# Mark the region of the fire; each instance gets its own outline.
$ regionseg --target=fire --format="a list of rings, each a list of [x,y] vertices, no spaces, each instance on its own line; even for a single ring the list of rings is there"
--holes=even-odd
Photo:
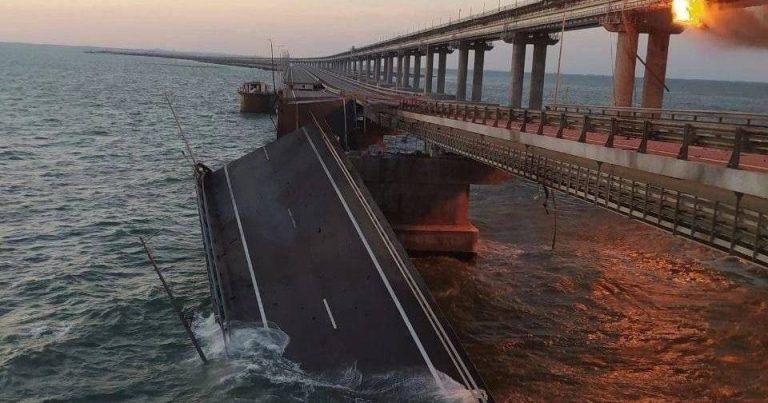
[[[686,25],[699,26],[703,24],[702,20],[706,12],[707,5],[705,0],[673,0],[672,5],[672,9],[675,22],[684,24]]]

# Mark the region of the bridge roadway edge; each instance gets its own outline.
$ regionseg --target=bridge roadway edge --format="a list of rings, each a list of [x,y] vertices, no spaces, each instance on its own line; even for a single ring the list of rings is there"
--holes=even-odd
[[[609,172],[609,163],[602,172],[600,164],[592,160],[512,141],[507,134],[506,139],[486,136],[510,150],[508,157],[519,160],[504,164],[494,157],[484,157],[458,146],[443,142],[429,135],[430,129],[407,122],[421,122],[438,129],[438,125],[406,118],[403,111],[398,111],[383,120],[384,113],[369,117],[386,127],[407,132],[455,153],[510,172],[525,179],[548,184],[566,194],[670,232],[674,235],[681,235],[704,245],[743,257],[755,263],[768,267],[768,247],[765,217],[768,213],[768,200],[762,198],[699,184],[695,182],[648,173],[619,165]],[[443,135],[454,134],[465,142],[470,137],[487,146],[491,145],[484,134],[456,129],[443,130]],[[535,138],[542,136],[521,133]],[[488,126],[476,125],[484,129]],[[471,136],[461,136],[462,132]]]
[[[516,130],[445,118],[398,110],[398,115],[405,118],[491,137],[585,159],[675,179],[700,183],[709,187],[747,194],[763,199],[768,198],[768,175],[762,173],[735,169],[692,161],[681,160],[665,156],[639,153],[633,150],[606,147],[599,145],[584,143],[523,132]]]

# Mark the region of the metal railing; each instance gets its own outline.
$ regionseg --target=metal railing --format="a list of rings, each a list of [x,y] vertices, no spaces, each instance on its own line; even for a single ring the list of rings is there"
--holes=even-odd
[[[739,168],[742,153],[768,154],[768,126],[763,124],[768,121],[768,116],[753,114],[732,114],[725,112],[698,113],[694,111],[672,111],[601,107],[582,108],[558,105],[542,110],[506,107],[499,105],[477,104],[427,100],[413,98],[401,100],[401,109],[410,111],[516,130],[544,134],[545,129],[554,130],[557,138],[563,138],[566,131],[579,133],[577,141],[586,143],[589,132],[607,134],[605,147],[613,147],[616,137],[639,139],[638,152],[646,153],[649,140],[679,144],[677,159],[687,160],[690,145],[730,151],[730,157],[727,163],[729,168]]]
[[[715,123],[738,125],[759,128],[768,128],[768,114],[721,111],[699,110],[661,109],[650,108],[616,107],[593,105],[581,105],[551,104],[546,107],[547,111],[608,116],[615,116],[641,118],[650,118],[658,120],[669,120],[686,122]]]
[[[479,134],[468,135],[457,130],[421,121],[411,121],[392,115],[381,114],[378,119],[379,124],[411,134],[442,148],[533,181],[602,207],[716,248],[763,265],[768,265],[768,207],[765,202],[734,192],[716,197],[696,188],[691,189],[676,188],[674,182],[654,181],[653,177],[636,177],[629,173],[589,161],[561,160],[540,153],[534,148],[528,148]]]

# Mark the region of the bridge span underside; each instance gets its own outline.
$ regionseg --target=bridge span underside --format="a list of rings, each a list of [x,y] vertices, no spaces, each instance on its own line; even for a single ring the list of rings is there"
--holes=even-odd
[[[364,379],[389,374],[434,380],[434,393],[465,393],[485,401],[485,387],[431,297],[425,285],[344,155],[338,151],[325,123],[308,125],[213,172],[207,172],[201,182],[203,228],[212,267],[212,286],[220,322],[229,330],[242,322],[249,322],[285,332],[291,340],[283,355],[312,374],[338,373],[350,369],[359,371]]]

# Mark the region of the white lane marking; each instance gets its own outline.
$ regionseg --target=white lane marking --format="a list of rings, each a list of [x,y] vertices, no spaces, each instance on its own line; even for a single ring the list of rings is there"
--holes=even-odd
[[[337,326],[335,320],[329,307],[329,305],[326,299],[324,298],[323,297],[323,302],[325,306],[326,310],[331,322],[333,329],[336,330],[337,328]]]
[[[266,147],[263,148],[266,160],[269,161],[270,159],[268,152]]]
[[[404,310],[392,287],[383,271],[378,259],[373,252],[352,212],[331,175],[326,165],[309,135],[305,126],[302,130],[312,148],[324,171],[355,228],[357,233],[376,268],[388,292],[403,320],[418,349],[436,382],[439,386],[441,390],[445,389],[442,381],[439,376],[438,372],[431,361],[423,345]]]
[[[250,274],[260,313],[264,328],[268,328],[268,324],[259,289],[257,283],[248,246],[245,237],[236,201],[233,192],[227,165],[225,165],[224,170],[229,192],[233,207],[244,251]]]
[[[401,273],[405,278],[411,290],[430,321],[430,323],[438,334],[444,347],[447,351],[468,389],[477,390],[478,386],[444,329],[439,320],[421,292],[420,288],[416,285],[413,278],[400,257],[399,253],[395,252],[388,235],[384,231],[375,215],[371,210],[355,182],[352,178],[348,171],[342,168],[342,172],[360,200],[369,217],[387,246],[390,254],[396,261]],[[343,163],[340,159],[337,152],[329,141],[327,135],[323,135],[323,140],[339,166],[343,167]],[[321,132],[325,134],[317,121],[316,117],[313,115],[314,122]]]
[[[291,209],[289,207],[287,210],[293,226],[295,228],[297,228],[296,222],[292,213]]]
[[[373,212],[368,205],[354,180],[347,170],[341,169],[343,173],[353,190],[361,201],[371,221],[386,245],[390,255],[394,258],[400,271],[405,280],[428,319],[451,359],[451,360],[469,389],[478,389],[477,384],[461,358],[442,325],[432,309],[413,278],[400,257],[399,253],[395,252],[394,246]],[[343,166],[343,163],[335,150],[317,121],[317,118],[313,115],[312,117],[315,123],[324,135],[323,140],[339,166]]]

